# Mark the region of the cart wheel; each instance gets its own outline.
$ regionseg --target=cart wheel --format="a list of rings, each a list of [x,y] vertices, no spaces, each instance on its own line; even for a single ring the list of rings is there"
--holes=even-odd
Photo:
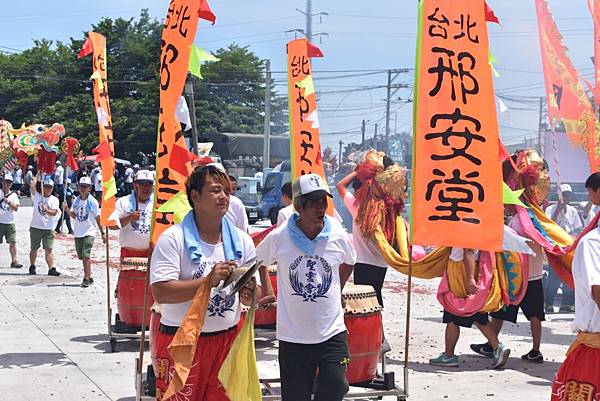
[[[117,343],[117,339],[115,338],[110,338],[110,349],[112,353],[116,352]]]

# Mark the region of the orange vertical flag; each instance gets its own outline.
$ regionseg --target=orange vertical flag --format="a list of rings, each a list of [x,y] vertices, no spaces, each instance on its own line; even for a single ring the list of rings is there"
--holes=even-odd
[[[557,119],[563,123],[570,142],[575,146],[581,146],[588,154],[588,159],[592,173],[600,170],[600,139],[596,132],[596,120],[591,103],[580,80],[579,73],[571,62],[567,54],[566,49],[562,42],[562,37],[555,23],[545,0],[536,0],[536,6],[542,58],[549,114],[550,124],[554,124]]]
[[[492,251],[501,250],[503,229],[502,179],[499,158],[499,137],[491,69],[488,63],[488,38],[485,13],[485,2],[481,0],[421,0],[417,50],[418,54],[416,72],[417,99],[415,109],[414,161],[412,175],[412,242],[423,245],[452,246]]]
[[[111,216],[115,212],[116,195],[117,191],[114,176],[115,170],[114,153],[114,143],[111,112],[108,92],[107,77],[107,62],[106,39],[101,33],[89,32],[88,37],[80,54],[90,54],[90,42],[92,49],[93,56],[92,67],[92,72],[94,99],[94,108],[97,116],[99,129],[99,147],[109,150],[100,161],[101,165],[103,189],[101,213],[100,220],[102,225],[109,226],[117,225],[115,221],[111,220]]]
[[[314,45],[306,39],[298,39],[287,43],[288,87],[288,96],[290,127],[290,146],[292,181],[303,175],[313,173],[320,175],[327,183],[321,153],[320,130],[318,115],[316,97],[310,57],[322,57],[323,53]],[[328,214],[333,215],[333,202],[329,201]]]
[[[196,33],[201,5],[205,0],[172,0],[169,5],[162,35],[160,62],[160,107],[157,143],[155,195],[155,205],[151,235],[151,243],[155,244],[161,234],[173,223],[173,212],[160,212],[156,210],[178,193],[185,190],[184,184],[191,167],[188,159],[178,159],[173,157],[173,147],[177,145],[177,149],[187,149],[185,143],[181,125],[175,116],[177,103],[183,91],[188,71],[190,52]]]

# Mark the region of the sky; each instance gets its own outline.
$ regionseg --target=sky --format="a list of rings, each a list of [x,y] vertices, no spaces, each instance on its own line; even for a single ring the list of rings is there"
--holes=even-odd
[[[391,132],[410,131],[412,124],[412,92],[415,45],[417,2],[413,0],[373,0],[367,1],[313,0],[313,13],[323,12],[328,14],[313,18],[313,32],[329,34],[312,39],[325,53],[325,58],[312,60],[318,100],[322,144],[338,149],[338,143],[360,142],[361,120],[367,120],[367,137],[372,136],[377,122],[380,134],[384,132],[385,88],[371,88],[386,85],[388,69],[412,69],[407,73],[400,74],[395,81],[410,86],[396,92],[391,107]],[[495,93],[512,99],[504,101],[510,110],[499,117],[501,136],[506,144],[518,142],[522,137],[537,137],[539,110],[539,97],[545,96],[534,0],[487,0],[500,20],[501,25],[489,24],[490,47],[497,60],[496,67],[501,76],[494,79]],[[258,57],[271,60],[276,89],[283,95],[287,90],[285,67],[285,43],[295,37],[289,30],[305,27],[305,18],[295,8],[306,8],[305,2],[285,0],[208,0],[217,18],[216,26],[200,21],[195,43],[211,52],[232,42],[248,46]],[[80,38],[102,17],[137,17],[142,8],[148,8],[152,17],[163,20],[168,4],[168,0],[89,0],[82,2],[59,0],[31,0],[18,2],[2,0],[6,4],[0,17],[0,50],[22,50],[31,46],[33,40],[42,38],[66,41],[70,38]],[[593,79],[593,23],[585,0],[550,0],[549,5],[569,51],[570,57],[583,76]]]

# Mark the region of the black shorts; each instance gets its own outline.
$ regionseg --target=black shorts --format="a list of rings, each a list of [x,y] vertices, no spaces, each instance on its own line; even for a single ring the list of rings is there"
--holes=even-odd
[[[518,309],[520,308],[528,321],[535,317],[541,321],[545,321],[544,304],[544,297],[542,279],[531,281],[529,281],[526,293],[519,305],[514,305],[506,306],[501,310],[497,312],[489,313],[494,318],[515,323],[517,322]]]
[[[443,323],[453,323],[459,326],[468,328],[472,327],[473,323],[478,323],[481,325],[485,325],[489,322],[488,319],[488,314],[479,312],[474,314],[475,315],[465,317],[452,314],[444,309],[443,316]]]

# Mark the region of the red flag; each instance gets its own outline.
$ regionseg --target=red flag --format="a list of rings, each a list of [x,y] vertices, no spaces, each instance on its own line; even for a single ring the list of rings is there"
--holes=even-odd
[[[196,155],[190,152],[186,149],[176,144],[174,144],[171,150],[169,162],[169,168],[174,170],[184,176],[188,175],[187,163],[190,161],[196,160]]]
[[[111,157],[111,153],[110,146],[108,141],[102,141],[98,146],[93,149],[92,148],[92,152],[97,154],[96,161],[101,161],[107,159]]]
[[[502,162],[508,159],[510,156],[507,150],[503,144],[500,138],[499,139],[499,161]]]
[[[307,53],[308,57],[324,57],[324,55],[320,49],[315,45],[310,42],[307,41]]]
[[[212,11],[209,5],[207,0],[202,0],[199,8],[198,13],[199,18],[209,21],[213,25],[214,25],[216,21],[216,17],[214,13]]]
[[[495,23],[500,24],[499,20],[489,5],[485,1],[485,19],[487,22],[491,22]]]
[[[92,41],[91,41],[88,36],[85,41],[82,48],[78,54],[77,59],[82,58],[87,56],[93,52],[93,46]]]

